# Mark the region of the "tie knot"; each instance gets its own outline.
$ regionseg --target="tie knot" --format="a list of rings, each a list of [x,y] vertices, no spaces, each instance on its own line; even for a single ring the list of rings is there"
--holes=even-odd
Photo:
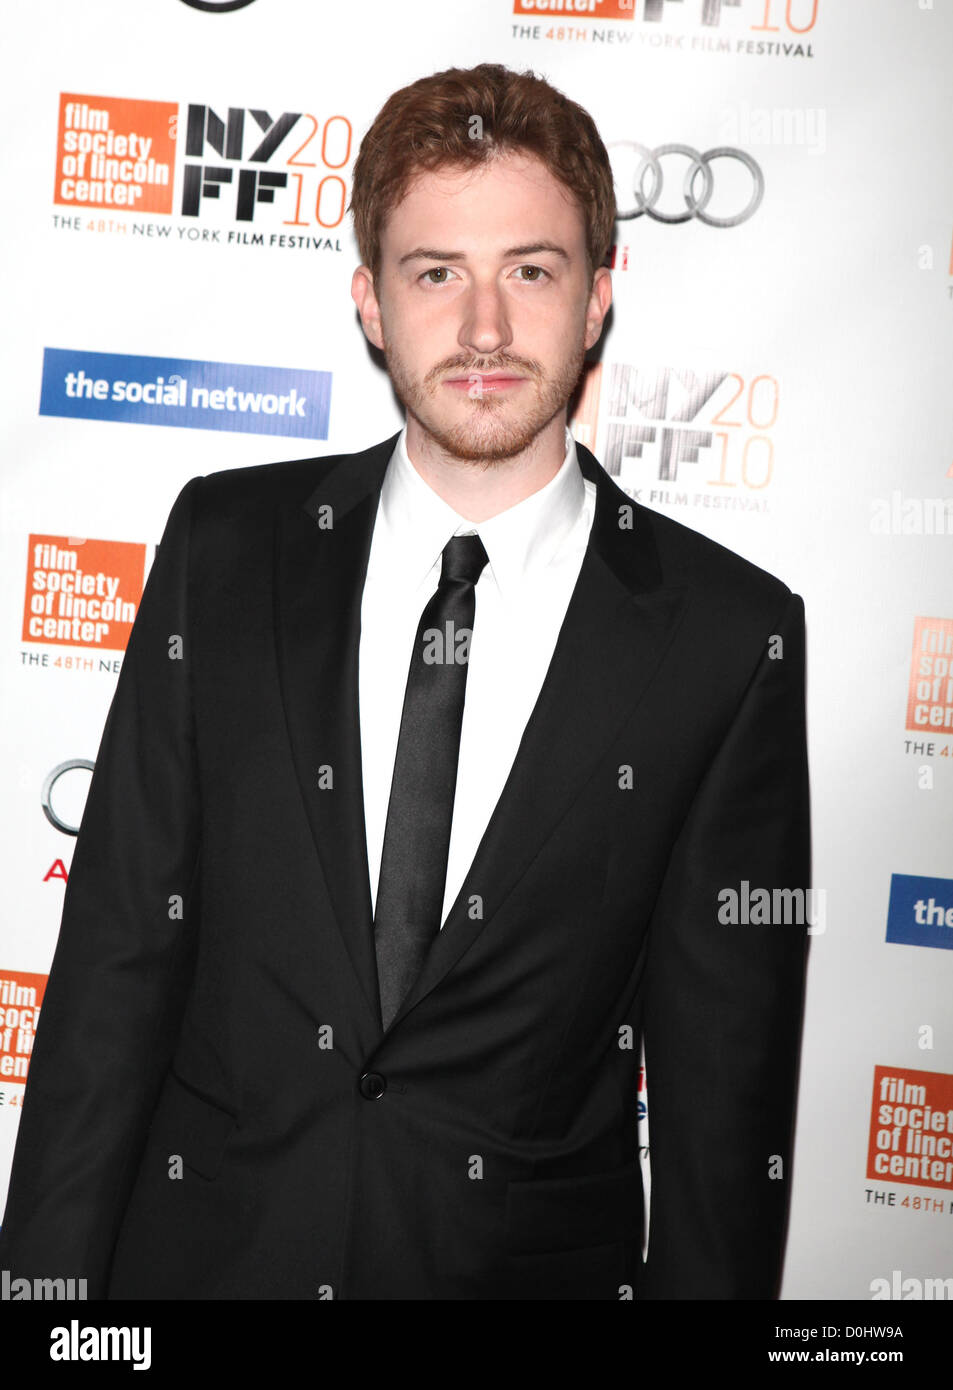
[[[475,585],[488,561],[488,556],[479,535],[454,535],[444,548],[442,554],[441,584],[453,582],[463,582]]]

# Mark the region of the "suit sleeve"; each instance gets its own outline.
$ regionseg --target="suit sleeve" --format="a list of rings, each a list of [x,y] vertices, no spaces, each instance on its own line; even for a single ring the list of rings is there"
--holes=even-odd
[[[110,1260],[160,1086],[175,1046],[197,931],[196,881],[200,846],[199,798],[191,694],[191,657],[187,605],[192,510],[201,477],[185,485],[173,507],[145,587],[105,725],[68,878],[58,939],[34,1042],[0,1240],[0,1265],[15,1278],[86,1278],[88,1298],[105,1297]]]
[[[765,650],[726,735],[701,784],[671,857],[651,925],[643,1026],[648,1097],[651,1182],[649,1244],[639,1297],[650,1299],[771,1299],[777,1295],[792,1170],[792,1135],[808,932],[810,863],[809,793],[805,717],[804,607],[800,596],[791,595],[772,633],[765,636]],[[770,922],[730,921],[732,889],[742,916],[746,882],[748,894],[767,888],[773,901]],[[800,895],[775,895],[777,889],[801,889]]]

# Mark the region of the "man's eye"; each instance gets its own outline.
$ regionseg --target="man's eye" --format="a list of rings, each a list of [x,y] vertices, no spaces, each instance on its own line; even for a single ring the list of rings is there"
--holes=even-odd
[[[519,274],[518,278],[527,283],[540,283],[549,278],[549,274],[542,266],[527,264],[517,268]],[[448,283],[451,272],[448,266],[433,267],[422,273],[420,278],[427,283],[435,285]]]

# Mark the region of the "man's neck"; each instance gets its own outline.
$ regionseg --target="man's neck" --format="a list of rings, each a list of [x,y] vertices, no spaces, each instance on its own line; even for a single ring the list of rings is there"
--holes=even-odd
[[[566,457],[566,412],[562,409],[524,450],[511,458],[487,464],[456,458],[442,449],[413,416],[407,416],[406,453],[416,471],[432,489],[460,515],[473,522],[488,520],[522,501],[544,487],[558,472]]]

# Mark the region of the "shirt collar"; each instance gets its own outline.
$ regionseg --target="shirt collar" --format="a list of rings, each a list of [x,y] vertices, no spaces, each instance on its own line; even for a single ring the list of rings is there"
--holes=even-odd
[[[585,501],[585,483],[579,466],[573,436],[566,430],[566,453],[560,469],[544,487],[494,517],[478,523],[465,519],[443,500],[417,472],[406,450],[406,424],[398,439],[383,480],[381,504],[385,535],[389,539],[387,564],[392,575],[398,572],[415,587],[422,583],[440,557],[443,548],[454,534],[477,533],[483,542],[494,579],[503,595],[548,564],[582,512]]]

